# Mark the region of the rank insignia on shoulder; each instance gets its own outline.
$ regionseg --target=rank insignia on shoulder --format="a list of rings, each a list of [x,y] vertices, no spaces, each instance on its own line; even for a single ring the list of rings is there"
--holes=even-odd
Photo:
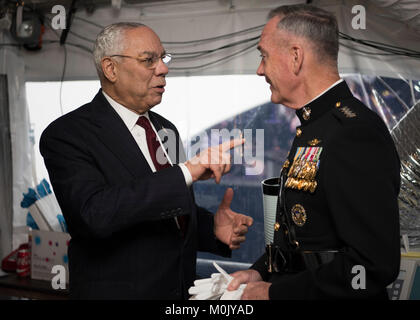
[[[295,204],[292,208],[291,211],[291,215],[294,222],[297,226],[301,227],[305,224],[307,219],[307,215],[305,210],[303,206],[299,204]]]
[[[345,106],[343,107],[342,107],[338,110],[341,110],[347,118],[351,118],[356,117],[356,115],[349,107]]]
[[[310,191],[312,193],[315,191],[317,184],[315,177],[319,167],[320,157],[322,151],[322,147],[298,147],[292,164],[288,172],[288,177],[285,184],[285,187],[288,188],[306,191]]]
[[[314,146],[318,145],[321,141],[322,140],[319,140],[315,138],[315,139],[308,141],[308,143],[310,146]]]

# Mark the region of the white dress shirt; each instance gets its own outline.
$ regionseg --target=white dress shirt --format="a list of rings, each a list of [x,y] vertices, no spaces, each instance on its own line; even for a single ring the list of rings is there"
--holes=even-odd
[[[166,151],[158,134],[149,117],[148,112],[143,113],[145,114],[140,115],[118,103],[103,91],[102,92],[107,100],[117,113],[123,121],[132,135],[144,156],[153,172],[157,172],[153,162],[148,148],[145,129],[137,124],[136,123],[140,116],[145,116],[149,120],[152,127],[155,132],[161,146],[170,164],[173,165],[173,164]],[[187,186],[190,186],[192,183],[192,177],[187,167],[183,164],[178,164],[183,172],[184,176]]]

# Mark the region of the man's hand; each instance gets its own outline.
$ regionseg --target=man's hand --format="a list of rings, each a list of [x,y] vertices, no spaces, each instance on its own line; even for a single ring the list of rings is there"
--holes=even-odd
[[[257,282],[262,280],[262,278],[258,271],[251,269],[247,269],[249,270],[244,270],[235,272],[229,275],[233,277],[233,278],[226,289],[230,291],[238,289],[241,284],[247,284],[251,282]]]
[[[247,284],[243,292],[241,299],[244,300],[269,300],[269,288],[272,284],[267,282],[262,281],[261,275],[255,270],[251,269],[247,270],[239,271],[229,275],[233,276],[233,280],[228,284],[227,290],[230,291],[238,289],[241,284]]]
[[[233,139],[216,146],[211,147],[200,153],[185,163],[191,175],[194,182],[198,180],[206,180],[210,178],[215,178],[216,183],[219,183],[223,175],[230,171],[231,166],[229,150],[244,143],[246,139]]]
[[[230,209],[230,205],[232,201],[233,197],[233,188],[228,188],[225,193],[224,197],[215,215],[214,220],[214,232],[217,239],[224,243],[228,245],[230,249],[238,249],[241,243],[245,241],[245,235],[248,231],[248,227],[249,227],[253,224],[253,220],[251,217],[235,212]]]
[[[269,289],[271,285],[271,283],[262,281],[258,281],[256,282],[252,282],[248,284],[245,288],[241,297],[241,300],[269,300]]]

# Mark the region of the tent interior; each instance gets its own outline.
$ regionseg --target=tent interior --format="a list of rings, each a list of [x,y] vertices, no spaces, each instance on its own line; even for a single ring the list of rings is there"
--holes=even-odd
[[[418,1],[400,0],[316,0],[312,1],[236,0],[125,0],[121,1],[109,0],[88,1],[54,0],[11,1],[0,0],[0,256],[4,257],[26,240],[29,208],[21,206],[25,193],[49,178],[38,150],[39,137],[49,122],[91,100],[100,87],[91,52],[95,37],[104,26],[117,22],[141,22],[152,28],[159,36],[167,52],[174,56],[167,79],[167,88],[162,104],[155,107],[156,111],[169,119],[178,127],[188,155],[192,155],[198,143],[218,143],[219,137],[212,137],[212,129],[248,129],[251,141],[260,138],[258,130],[263,129],[264,149],[262,153],[254,150],[256,167],[249,167],[243,163],[234,165],[230,174],[224,177],[219,185],[210,180],[197,183],[194,187],[197,203],[211,211],[216,209],[227,187],[233,187],[235,194],[231,209],[252,216],[254,221],[246,242],[222,265],[229,271],[246,268],[264,251],[264,224],[261,180],[277,176],[285,159],[299,121],[293,112],[283,106],[271,103],[268,85],[256,72],[260,59],[256,45],[270,10],[282,4],[309,3],[335,13],[338,20],[340,33],[339,70],[356,97],[381,116],[391,132],[402,160],[400,206],[402,234],[407,234],[411,246],[420,246],[420,164],[420,122],[418,102],[420,98],[420,5]],[[205,277],[214,271],[208,261],[224,259],[209,254],[199,253],[198,273]],[[18,22],[31,23],[29,32],[36,38],[28,45],[27,38],[19,36],[16,26]],[[59,8],[65,8],[65,30],[61,24]]]

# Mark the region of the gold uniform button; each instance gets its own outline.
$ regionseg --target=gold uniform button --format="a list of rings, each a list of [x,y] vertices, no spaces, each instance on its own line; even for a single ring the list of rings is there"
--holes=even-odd
[[[274,226],[274,230],[277,231],[279,230],[280,226],[280,225],[277,221]]]
[[[296,131],[296,136],[299,137],[301,136],[302,132],[302,131],[299,127]]]
[[[341,102],[337,102],[335,106],[337,107],[337,108],[341,106]]]
[[[308,107],[304,107],[303,109],[303,113],[302,115],[304,120],[308,121],[310,118],[311,113],[311,109]]]

